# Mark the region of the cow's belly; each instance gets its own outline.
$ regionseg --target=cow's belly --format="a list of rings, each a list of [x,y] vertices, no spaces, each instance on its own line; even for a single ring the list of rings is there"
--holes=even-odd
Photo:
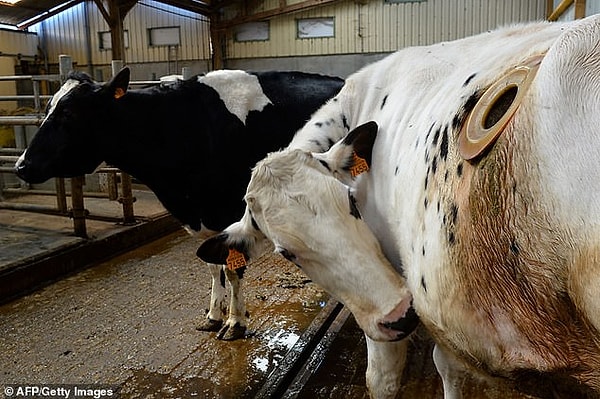
[[[494,317],[489,319],[490,309],[483,310],[474,308],[468,302],[464,301],[460,293],[443,292],[423,294],[421,283],[410,282],[409,285],[414,293],[414,305],[423,323],[431,334],[435,341],[451,349],[460,358],[478,369],[482,369],[492,375],[508,377],[518,370],[549,370],[557,366],[551,361],[542,355],[520,331],[520,327],[513,322],[505,310],[500,307],[492,310]],[[435,284],[442,287],[444,282],[429,280]]]

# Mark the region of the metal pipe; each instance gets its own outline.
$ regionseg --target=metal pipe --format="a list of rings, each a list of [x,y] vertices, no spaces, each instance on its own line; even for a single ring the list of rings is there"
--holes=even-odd
[[[9,203],[5,202],[0,202],[0,209],[12,210],[33,212],[64,216],[67,214],[61,212],[57,209],[51,206],[34,204]]]
[[[24,151],[23,149],[17,148],[0,148],[0,154],[9,155],[20,156]]]
[[[2,191],[5,193],[13,194],[30,195],[52,196],[56,196],[56,191],[49,190],[33,189],[26,189],[26,190],[19,188],[4,188]],[[109,198],[108,194],[100,192],[84,192],[83,194],[84,198],[101,198],[99,199]],[[68,197],[71,196],[71,192],[68,191],[64,194]]]
[[[18,126],[29,125],[41,125],[44,119],[44,115],[38,115],[14,116],[0,116],[0,125],[14,125]]]
[[[6,95],[0,96],[0,101],[9,101],[28,100],[32,100],[37,101],[35,100],[42,99],[47,100],[53,97],[50,95],[37,95],[37,97],[34,93],[34,95]]]
[[[0,81],[8,81],[23,80],[46,81],[60,81],[60,75],[52,74],[47,75],[8,75],[0,76]]]

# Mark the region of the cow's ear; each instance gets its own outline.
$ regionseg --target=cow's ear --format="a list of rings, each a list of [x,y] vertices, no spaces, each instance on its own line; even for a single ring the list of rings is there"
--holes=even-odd
[[[353,166],[357,167],[356,163],[364,161],[370,169],[372,158],[372,151],[378,130],[378,126],[376,122],[370,121],[357,127],[346,135],[343,141],[344,144],[352,147],[355,156],[352,158]]]
[[[228,244],[228,234],[220,234],[204,241],[197,250],[196,255],[205,262],[209,263],[226,265],[230,270],[234,270],[246,266],[249,259],[248,251],[242,248],[237,248]]]
[[[340,141],[330,148],[330,150],[322,154],[313,154],[316,158],[322,161],[335,177],[347,184],[355,177],[362,173],[366,172],[371,168],[372,151],[377,133],[378,127],[375,122],[368,122],[359,126],[347,134],[345,138]]]
[[[124,67],[107,83],[105,87],[109,92],[115,99],[119,99],[125,95],[128,89],[130,78],[130,71],[128,67]]]
[[[229,253],[229,248],[227,241],[228,236],[225,234],[221,234],[214,236],[207,239],[201,244],[196,253],[199,258],[208,263],[219,264],[225,264]]]

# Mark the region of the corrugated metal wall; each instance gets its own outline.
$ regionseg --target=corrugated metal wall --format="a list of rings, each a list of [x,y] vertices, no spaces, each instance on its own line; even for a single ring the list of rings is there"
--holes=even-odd
[[[15,75],[15,67],[19,62],[16,54],[21,54],[27,57],[37,55],[37,45],[38,41],[37,34],[0,30],[0,52],[3,56],[0,56],[0,75]],[[0,95],[13,95],[17,94],[15,81],[5,81],[0,83]],[[16,108],[17,103],[9,101],[0,101],[0,110],[5,109],[12,109]]]
[[[420,2],[386,4],[384,0],[371,0],[369,1],[345,1],[299,13],[281,16],[270,21],[270,37],[269,41],[235,42],[233,33],[228,37],[227,58],[241,58],[338,54],[391,52],[407,46],[431,44],[435,42],[451,40],[479,33],[512,22],[544,19],[546,11],[546,0],[428,0]],[[335,38],[300,39],[296,38],[296,19],[313,17],[333,17],[335,21]],[[279,2],[265,2],[263,8],[276,7]]]
[[[22,54],[28,56],[35,56],[37,53],[37,47],[38,39],[36,33],[31,33],[8,30],[0,30],[0,53],[5,54]]]
[[[143,0],[134,6],[124,19],[124,29],[128,31],[129,45],[125,52],[126,61],[135,63],[171,61],[176,54],[178,60],[210,60],[210,44],[209,24],[205,17],[150,0]],[[31,30],[38,32],[42,37],[50,63],[57,63],[59,54],[69,54],[78,65],[88,65],[90,61],[95,65],[110,64],[111,54],[110,50],[100,50],[99,33],[109,31],[109,27],[93,2],[79,4],[32,27]],[[151,47],[148,38],[148,28],[173,27],[180,27],[181,43],[176,52],[170,51],[168,47]],[[89,42],[86,38],[86,31],[90,31]]]

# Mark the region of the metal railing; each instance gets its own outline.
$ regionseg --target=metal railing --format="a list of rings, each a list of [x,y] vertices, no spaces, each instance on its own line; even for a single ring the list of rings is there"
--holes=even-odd
[[[16,195],[21,194],[46,195],[56,196],[56,207],[45,205],[0,201],[0,209],[14,210],[34,212],[72,217],[75,235],[82,237],[87,237],[86,219],[122,222],[124,224],[136,224],[133,208],[133,203],[137,200],[133,197],[131,176],[116,168],[106,167],[95,172],[107,174],[107,193],[101,193],[83,192],[84,176],[69,179],[71,190],[67,193],[65,179],[61,178],[55,178],[55,190],[39,190],[28,188],[4,188],[3,193]],[[0,125],[23,126],[31,125],[40,126],[45,116],[41,111],[43,103],[53,96],[41,94],[40,83],[45,80],[50,81],[62,81],[67,74],[72,68],[72,63],[69,56],[60,56],[60,75],[52,75],[0,76],[0,81],[32,80],[34,95],[0,96],[0,101],[10,101],[33,100],[35,113],[31,115],[13,116],[0,116]],[[84,208],[84,197],[106,198],[120,202],[123,209],[123,218],[118,218],[91,214]],[[14,164],[23,152],[25,148],[0,148],[0,173],[14,173]],[[160,81],[145,81],[143,82],[131,82],[132,85],[160,84]],[[116,73],[115,68],[120,68],[122,63],[113,63],[113,74]],[[67,199],[71,196],[71,209],[68,208]]]

